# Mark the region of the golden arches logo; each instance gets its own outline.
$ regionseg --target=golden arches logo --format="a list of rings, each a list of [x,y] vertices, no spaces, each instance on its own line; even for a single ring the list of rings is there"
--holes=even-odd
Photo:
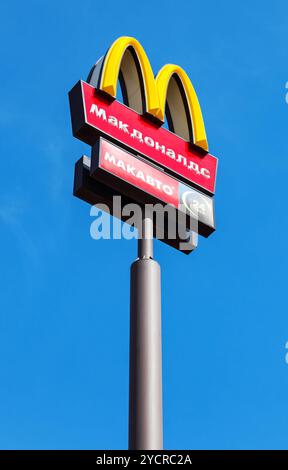
[[[170,130],[208,152],[208,144],[200,105],[194,88],[186,72],[178,65],[167,64],[162,67],[155,78],[150,62],[142,46],[134,37],[119,37],[112,45],[105,56],[100,60],[92,70],[89,77],[90,83],[110,96],[116,98],[118,78],[120,82],[125,104],[140,113],[148,114],[163,124],[166,114]]]

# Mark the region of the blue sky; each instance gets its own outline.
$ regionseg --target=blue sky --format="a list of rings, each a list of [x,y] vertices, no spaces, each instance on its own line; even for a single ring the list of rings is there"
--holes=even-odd
[[[288,79],[287,58],[287,2],[277,0],[270,6],[260,1],[235,3],[228,1],[179,2],[161,1],[134,2],[56,1],[1,2],[1,34],[0,140],[2,163],[0,198],[1,253],[0,314],[0,449],[125,449],[127,444],[129,307],[129,268],[136,255],[137,241],[91,240],[89,206],[72,196],[74,162],[90,148],[72,137],[67,93],[78,79],[85,79],[90,68],[116,37],[123,35],[135,36],[144,46],[155,72],[165,63],[180,64],[191,77],[202,107],[211,152],[219,157],[216,203],[217,231],[207,240],[201,239],[196,252],[187,257],[157,241],[154,253],[162,268],[163,326],[164,443],[166,449],[288,449],[288,366],[285,361],[285,344],[288,339],[287,297],[287,236],[288,220],[286,208],[288,167],[286,83]]]

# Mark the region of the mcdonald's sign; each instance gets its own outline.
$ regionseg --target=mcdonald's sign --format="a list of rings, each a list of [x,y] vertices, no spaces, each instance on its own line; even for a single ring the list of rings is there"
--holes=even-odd
[[[120,37],[112,45],[104,57],[100,59],[92,69],[86,81],[79,81],[69,93],[72,127],[74,136],[93,146],[101,135],[127,150],[157,165],[169,174],[211,196],[215,191],[217,165],[218,159],[209,153],[205,128],[200,105],[194,88],[188,76],[182,68],[176,65],[167,64],[154,76],[150,62],[143,48],[136,39],[129,37]],[[118,79],[120,83],[124,104],[116,100]],[[169,130],[163,127],[166,115]]]

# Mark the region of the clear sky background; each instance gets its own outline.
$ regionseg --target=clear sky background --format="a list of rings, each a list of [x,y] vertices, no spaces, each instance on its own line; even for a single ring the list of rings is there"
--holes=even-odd
[[[63,1],[17,1],[1,2],[0,51],[1,55],[0,120],[1,172],[0,201],[1,252],[0,313],[0,449],[123,449],[127,448],[129,323],[129,270],[137,249],[136,241],[95,241],[90,238],[90,206],[72,196],[74,162],[90,148],[72,137],[67,93],[79,78],[86,79],[90,67],[121,34],[135,36],[144,46],[155,72],[165,63],[180,64],[191,77],[202,107],[211,152],[219,157],[216,203],[217,231],[208,239],[201,239],[196,253],[186,256],[157,241],[154,252],[162,268],[163,322],[164,441],[166,449],[288,449],[288,365],[285,360],[288,337],[287,299],[287,189],[288,167],[286,82],[288,78],[287,57],[287,2],[275,0],[269,7],[266,2],[194,1]]]

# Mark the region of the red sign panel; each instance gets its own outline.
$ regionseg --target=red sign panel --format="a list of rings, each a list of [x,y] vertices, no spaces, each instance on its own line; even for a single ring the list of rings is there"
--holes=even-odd
[[[143,203],[155,203],[159,202],[170,205],[183,212],[189,217],[197,220],[199,233],[205,236],[209,235],[215,230],[213,199],[186,185],[164,172],[148,163],[106,140],[101,138],[99,142],[92,148],[91,176],[96,179],[119,191],[121,193]]]
[[[178,208],[179,182],[163,172],[148,164],[134,157],[127,152],[105,140],[101,140],[99,159],[99,166],[110,173],[138,188],[154,196],[158,199],[175,207]]]
[[[161,166],[167,171],[190,184],[194,185],[209,193],[214,194],[218,159],[208,153],[204,155],[196,147],[192,147],[190,143],[162,127],[158,126],[141,115],[116,100],[112,101],[107,99],[88,83],[81,81],[70,91],[70,102],[74,135],[92,145],[95,141],[97,135],[108,136],[113,140],[149,159]]]

